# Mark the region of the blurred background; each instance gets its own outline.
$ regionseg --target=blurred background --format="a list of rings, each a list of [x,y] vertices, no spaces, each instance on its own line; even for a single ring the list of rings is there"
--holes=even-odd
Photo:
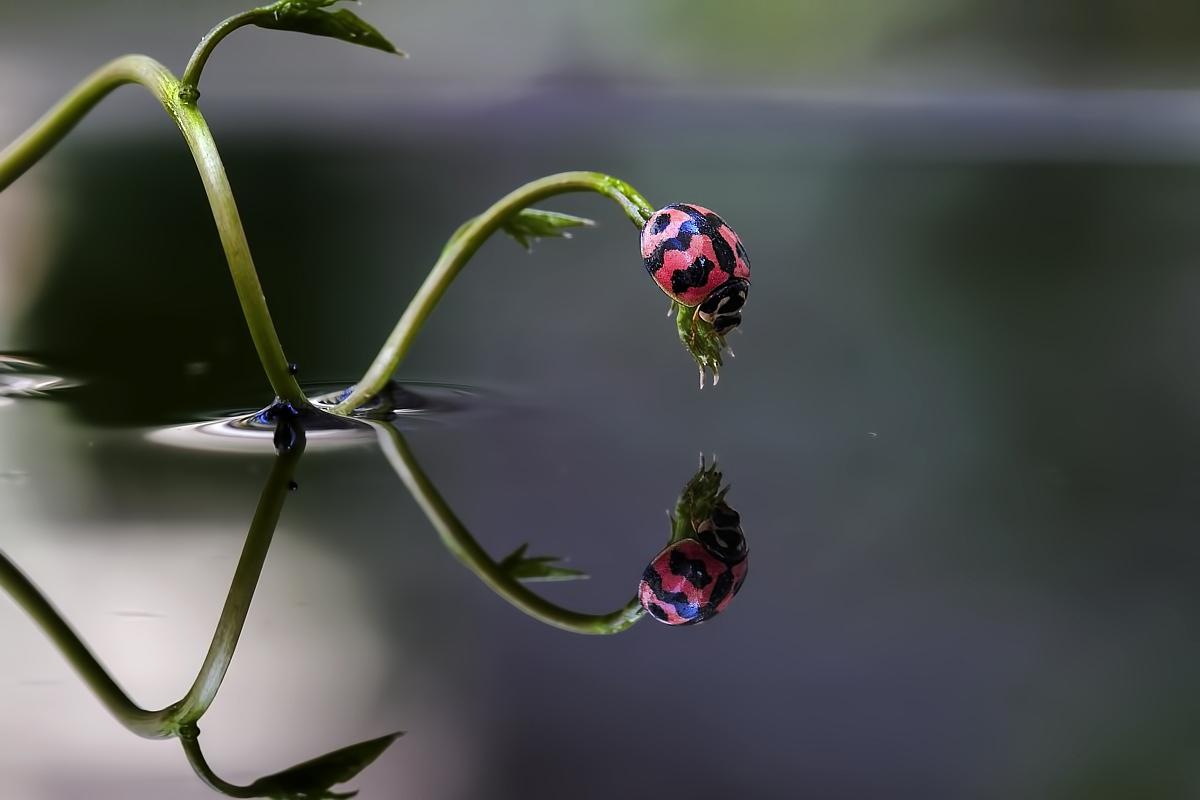
[[[232,672],[203,726],[209,760],[226,779],[243,783],[324,751],[401,728],[409,733],[353,783],[368,798],[749,797],[1192,798],[1200,791],[1197,611],[1200,407],[1200,225],[1200,6],[1187,2],[908,0],[893,2],[373,2],[353,8],[413,56],[406,61],[325,39],[247,28],[221,45],[205,73],[201,106],[221,147],[280,336],[306,383],[332,387],[357,379],[456,226],[520,183],[562,169],[599,169],[626,178],[657,205],[693,201],[713,208],[738,230],[752,255],[754,288],[720,387],[703,391],[636,253],[636,231],[601,199],[569,196],[545,206],[597,218],[598,228],[524,252],[507,240],[488,243],[431,317],[398,377],[429,397],[432,410],[400,422],[417,457],[458,514],[497,556],[528,540],[533,552],[565,555],[592,580],[548,587],[553,599],[599,613],[623,604],[668,531],[665,516],[702,453],[718,455],[751,546],[750,579],[724,615],[701,627],[674,631],[647,621],[617,638],[588,639],[545,628],[509,607],[453,561],[370,440],[304,455]],[[40,400],[0,395],[0,547],[42,587],[137,700],[150,707],[177,699],[201,661],[272,456],[167,446],[152,433],[269,403],[193,165],[171,122],[142,90],[123,88],[0,198],[0,347],[78,385]],[[136,740],[108,717],[18,607],[0,599],[0,796],[28,799],[207,797],[174,744]],[[122,52],[146,52],[180,72],[198,37],[241,3],[0,2],[0,142],[8,143],[93,67]]]

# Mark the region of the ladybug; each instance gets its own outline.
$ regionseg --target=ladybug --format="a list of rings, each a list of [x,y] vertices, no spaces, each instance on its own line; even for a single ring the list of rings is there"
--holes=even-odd
[[[721,612],[741,588],[748,571],[748,550],[740,525],[739,514],[720,500],[708,518],[692,524],[696,536],[675,540],[658,554],[644,570],[638,593],[641,604],[654,619],[671,625],[687,625],[700,623]]]
[[[750,284],[750,266],[747,252],[738,235],[717,214],[701,206],[686,204],[671,204],[652,214],[641,230],[641,250],[645,268],[662,290],[676,302],[696,310],[696,315],[711,325],[717,334],[724,335],[740,324],[742,308],[746,300]]]

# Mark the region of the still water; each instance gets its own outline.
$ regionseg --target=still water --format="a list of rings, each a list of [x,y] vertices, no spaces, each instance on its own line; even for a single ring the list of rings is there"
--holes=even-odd
[[[527,541],[532,554],[565,556],[591,580],[537,585],[554,602],[600,614],[623,605],[669,532],[667,514],[701,454],[719,459],[750,545],[752,569],[744,590],[717,620],[678,630],[646,620],[617,637],[583,637],[540,624],[507,604],[450,556],[372,435],[311,442],[296,467],[231,671],[202,725],[206,759],[224,779],[241,784],[356,741],[407,731],[351,784],[365,798],[860,797],[1192,797],[1198,790],[1195,617],[1200,416],[1198,167],[1101,146],[1081,154],[1020,137],[1010,150],[985,119],[962,129],[986,144],[947,149],[939,122],[910,122],[901,130],[762,106],[726,118],[685,102],[647,126],[688,123],[686,139],[623,130],[628,107],[602,113],[552,97],[468,117],[432,114],[387,137],[348,126],[332,138],[217,132],[282,340],[314,392],[354,382],[456,225],[517,184],[559,169],[597,168],[629,179],[656,204],[695,202],[714,208],[739,231],[754,261],[754,288],[721,385],[700,392],[659,293],[640,268],[634,230],[603,201],[570,197],[546,206],[594,217],[601,226],[526,253],[505,239],[489,243],[443,300],[398,375],[424,407],[395,421],[414,457],[459,518],[497,559]],[[64,382],[38,397],[0,396],[0,549],[37,584],[137,703],[156,709],[181,697],[203,659],[274,456],[267,438],[229,448],[178,427],[257,409],[269,402],[187,154],[166,129],[133,141],[79,136],[27,177],[50,202],[41,269],[28,283],[0,348]],[[27,615],[0,600],[0,798],[209,798],[175,742],[138,739],[115,723]]]

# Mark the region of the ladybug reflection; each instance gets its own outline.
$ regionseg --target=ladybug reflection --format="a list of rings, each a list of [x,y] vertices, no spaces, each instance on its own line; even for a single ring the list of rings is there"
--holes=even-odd
[[[695,309],[695,315],[711,325],[716,333],[723,336],[741,323],[741,310],[747,298],[750,284],[750,267],[748,254],[739,237],[723,219],[707,208],[689,204],[672,204],[653,213],[641,231],[641,250],[645,268],[662,290],[677,303]]]
[[[703,466],[686,488],[677,507],[675,539],[654,558],[644,571],[638,593],[641,604],[654,619],[672,625],[699,624],[723,611],[742,586],[748,571],[748,552],[738,513],[724,501],[726,490],[720,488],[721,475],[714,466],[706,470]]]

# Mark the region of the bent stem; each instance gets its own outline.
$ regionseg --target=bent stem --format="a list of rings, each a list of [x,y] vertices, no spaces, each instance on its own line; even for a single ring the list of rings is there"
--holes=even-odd
[[[187,95],[193,102],[199,95],[198,87],[201,74],[212,52],[223,39],[238,28],[254,24],[256,19],[264,12],[256,8],[234,15],[220,22],[201,38],[186,66],[181,79],[182,87]]]
[[[180,741],[187,759],[193,770],[203,783],[215,791],[232,798],[252,798],[260,796],[252,787],[233,784],[224,780],[213,771],[207,762],[200,748],[197,732],[191,731],[186,731],[180,735]]]
[[[123,85],[136,83],[147,89],[172,117],[188,145],[206,192],[241,307],[262,366],[275,394],[299,408],[310,406],[292,374],[271,318],[227,176],[211,133],[200,111],[185,99],[188,95],[180,81],[163,65],[144,55],[129,55],[111,61],[87,77],[20,137],[0,153],[0,192],[6,188],[46,154],[96,105],[113,90]]]
[[[269,797],[278,800],[341,800],[355,796],[357,791],[333,792],[333,786],[349,782],[386,751],[403,734],[398,732],[353,744],[308,760],[279,772],[262,777],[247,785],[233,784],[218,776],[205,759],[199,743],[199,728],[193,726],[180,733],[180,740],[188,761],[199,778],[211,788],[228,796],[238,798]]]
[[[447,549],[485,584],[515,607],[541,622],[571,632],[585,634],[615,634],[626,630],[642,618],[645,612],[636,596],[617,611],[601,615],[585,614],[561,607],[536,594],[504,571],[486,552],[458,518],[421,468],[400,431],[390,424],[368,421],[377,430],[379,442],[386,458],[436,530]]]
[[[199,673],[185,697],[170,708],[170,719],[176,728],[193,724],[201,718],[214,700],[231,662],[247,616],[284,503],[289,493],[297,465],[305,447],[305,439],[302,432],[291,447],[276,456],[256,510],[211,643]]]
[[[134,703],[37,587],[0,551],[0,585],[45,633],[109,712],[126,728],[137,735],[154,739],[173,736],[200,719],[212,703],[232,660],[295,469],[305,446],[302,438],[293,449],[277,456],[261,496],[209,649],[199,673],[186,695],[178,702],[157,711],[146,710]]]
[[[491,235],[501,228],[510,217],[542,199],[566,193],[593,192],[608,198],[620,206],[633,225],[640,230],[654,211],[648,202],[626,182],[601,173],[580,171],[555,174],[525,184],[496,202],[481,215],[467,222],[455,232],[367,371],[348,396],[328,410],[340,414],[349,414],[370,398],[382,390],[408,351],[414,338],[440,299],[465,265]]]

